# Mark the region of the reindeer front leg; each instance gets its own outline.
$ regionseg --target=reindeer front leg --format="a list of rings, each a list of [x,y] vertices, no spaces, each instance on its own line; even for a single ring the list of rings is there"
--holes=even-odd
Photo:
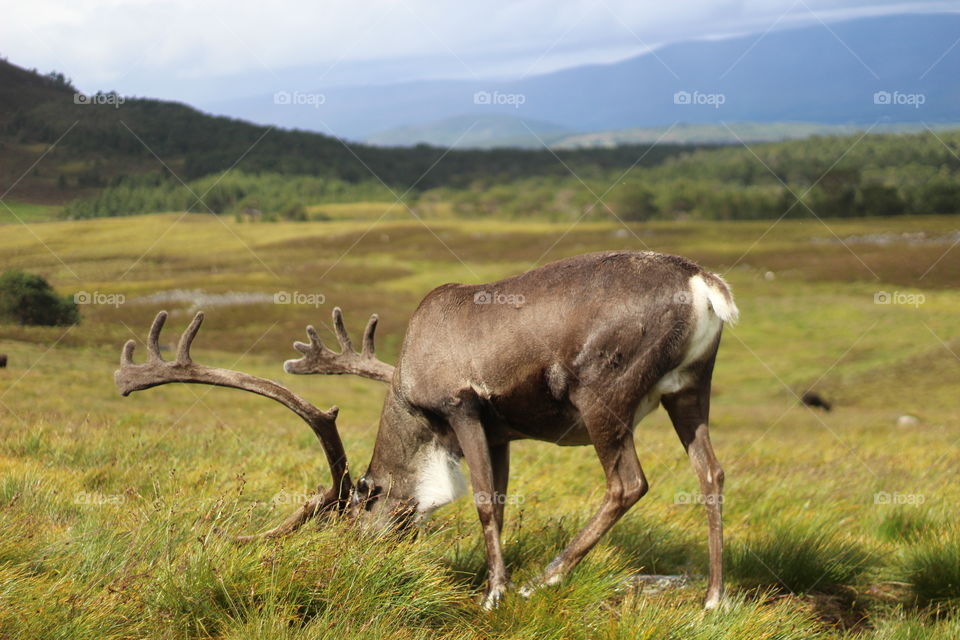
[[[480,419],[475,398],[465,398],[461,396],[449,410],[447,420],[457,438],[469,468],[474,501],[483,531],[488,561],[488,585],[483,600],[483,608],[494,609],[509,586],[509,581],[501,547],[500,532],[501,525],[497,511],[497,494],[490,448]]]
[[[490,446],[490,454],[494,483],[495,495],[494,514],[496,518],[498,529],[502,533],[504,522],[504,514],[507,497],[507,491],[509,476],[509,442]]]

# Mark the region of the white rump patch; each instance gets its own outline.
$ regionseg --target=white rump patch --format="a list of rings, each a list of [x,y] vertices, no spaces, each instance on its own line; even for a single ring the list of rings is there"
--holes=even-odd
[[[694,328],[689,340],[688,349],[681,364],[674,372],[682,371],[690,364],[700,359],[710,347],[721,329],[722,323],[734,318],[739,313],[732,302],[732,298],[728,299],[724,292],[706,281],[701,275],[694,275],[689,281]],[[662,391],[671,394],[675,389]]]
[[[705,299],[719,319],[728,324],[735,324],[739,318],[739,311],[734,302],[730,288],[720,276],[713,274],[713,276],[719,280],[721,284],[709,283],[700,275],[693,276],[689,281],[694,298],[694,302]]]
[[[699,360],[713,344],[724,322],[732,324],[738,319],[739,313],[728,286],[720,278],[721,286],[709,282],[700,275],[693,275],[689,281],[689,292],[677,293],[678,297],[691,305],[692,313],[693,329],[686,352],[681,363],[663,376],[648,394],[641,400],[634,417],[634,425],[659,405],[661,396],[675,393],[687,387],[691,382],[688,370],[689,365]]]
[[[432,443],[426,447],[426,452],[421,458],[419,462],[420,467],[418,475],[415,496],[418,503],[417,509],[421,513],[428,513],[443,505],[450,503],[466,493],[467,489],[465,479],[461,471],[458,458],[442,447]]]

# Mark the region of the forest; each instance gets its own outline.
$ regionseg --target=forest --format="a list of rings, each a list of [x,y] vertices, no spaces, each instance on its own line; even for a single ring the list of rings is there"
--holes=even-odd
[[[540,171],[532,165],[512,174],[475,175],[468,170],[420,182],[397,178],[392,183],[371,173],[355,179],[251,169],[245,166],[224,175],[212,174],[183,184],[167,171],[118,178],[94,197],[73,202],[63,209],[63,217],[80,218],[184,210],[215,213],[265,212],[269,218],[306,219],[305,206],[320,203],[402,199],[408,207],[446,201],[455,216],[473,218],[601,219],[612,214],[628,222],[655,219],[744,219],[882,216],[960,213],[960,132],[820,137],[746,147],[696,148],[677,153],[659,153],[654,161],[637,149],[639,163],[625,168],[605,166],[603,162],[582,158],[576,169],[555,159],[556,167],[544,166]],[[465,158],[486,152],[459,152]],[[514,151],[519,163],[525,152]]]

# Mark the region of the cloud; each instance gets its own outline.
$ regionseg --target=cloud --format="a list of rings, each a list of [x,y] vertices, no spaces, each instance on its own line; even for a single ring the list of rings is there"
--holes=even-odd
[[[200,3],[187,0],[39,0],[8,4],[0,31],[1,53],[17,64],[66,72],[82,89],[115,88],[124,92],[155,93],[154,87],[200,87],[205,80],[232,76],[279,77],[283,70],[309,68],[313,85],[390,81],[418,77],[520,76],[541,73],[576,64],[613,61],[672,41],[764,30],[779,20],[779,26],[864,14],[943,9],[955,3],[934,2],[902,4],[872,0],[694,0],[683,3],[641,3],[630,0],[537,0],[446,3],[442,9],[436,0],[366,0],[291,1],[213,0]]]

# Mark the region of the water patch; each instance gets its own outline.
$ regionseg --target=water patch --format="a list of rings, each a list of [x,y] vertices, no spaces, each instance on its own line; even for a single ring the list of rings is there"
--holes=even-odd
[[[935,234],[927,232],[879,233],[848,236],[844,238],[818,237],[810,239],[815,244],[826,244],[867,245],[886,246],[896,244],[905,244],[909,246],[938,245],[947,245],[960,242],[960,230],[941,234]]]
[[[262,304],[275,304],[275,293],[249,292],[237,292],[211,293],[197,289],[174,289],[158,292],[153,294],[132,299],[128,303],[148,305],[177,304],[175,305],[186,304],[190,313],[205,309],[216,307]]]

